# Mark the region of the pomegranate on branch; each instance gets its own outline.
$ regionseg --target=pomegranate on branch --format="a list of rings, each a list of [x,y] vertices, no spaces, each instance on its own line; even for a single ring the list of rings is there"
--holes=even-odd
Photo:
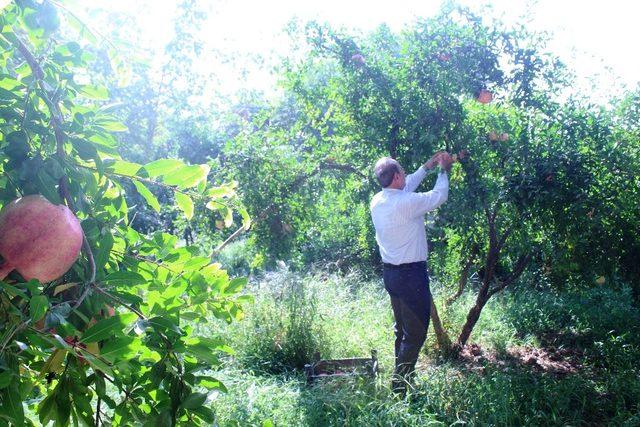
[[[357,67],[364,66],[365,64],[365,57],[361,54],[358,53],[351,56],[351,60]]]
[[[475,93],[475,97],[477,101],[483,104],[487,104],[491,102],[493,99],[493,93],[486,89],[480,89]]]
[[[27,280],[36,279],[43,283],[52,281],[60,277],[73,265],[79,254],[83,240],[83,233],[80,223],[75,215],[65,205],[55,205],[40,195],[29,195],[10,202],[4,206],[0,212],[0,254],[3,258],[0,268],[0,279],[6,277],[12,270],[16,270]]]

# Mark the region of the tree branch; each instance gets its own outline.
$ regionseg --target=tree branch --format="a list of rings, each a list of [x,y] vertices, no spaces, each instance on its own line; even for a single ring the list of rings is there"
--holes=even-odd
[[[507,239],[510,235],[513,229],[512,228],[508,228],[501,237],[497,245],[499,251],[503,248],[505,243]]]
[[[147,320],[147,317],[141,312],[137,309],[132,306],[133,305],[128,304],[120,298],[110,293],[98,286],[95,286],[95,290],[99,293],[107,297],[121,305],[127,308],[134,313],[141,319]]]
[[[489,291],[488,296],[490,297],[504,289],[512,283],[521,275],[528,264],[531,258],[531,254],[526,254],[519,257],[513,270],[511,274],[502,282],[500,284]]]

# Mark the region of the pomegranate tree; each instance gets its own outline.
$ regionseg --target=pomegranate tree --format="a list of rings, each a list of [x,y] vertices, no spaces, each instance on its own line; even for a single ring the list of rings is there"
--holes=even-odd
[[[41,282],[49,282],[61,276],[72,266],[79,254],[83,239],[83,231],[77,218],[65,205],[55,205],[40,195],[29,195],[10,202],[4,206],[0,212],[0,255],[4,258],[0,268],[0,279],[4,278],[14,269],[20,273],[26,280],[37,279]]]

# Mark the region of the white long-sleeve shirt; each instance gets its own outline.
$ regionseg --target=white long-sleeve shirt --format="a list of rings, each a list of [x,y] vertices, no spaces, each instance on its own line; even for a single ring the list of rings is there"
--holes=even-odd
[[[448,199],[449,180],[445,171],[439,174],[434,187],[431,191],[420,193],[414,192],[428,172],[421,166],[416,172],[405,177],[405,188],[401,190],[385,188],[374,196],[370,204],[370,209],[376,232],[376,240],[378,244],[383,262],[396,265],[421,261],[426,261],[428,252],[424,218],[426,212],[436,209]]]

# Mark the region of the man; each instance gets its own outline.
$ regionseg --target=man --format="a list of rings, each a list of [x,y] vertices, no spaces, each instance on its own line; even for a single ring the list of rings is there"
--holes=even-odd
[[[404,170],[396,160],[386,157],[379,160],[375,166],[375,175],[383,189],[373,197],[370,206],[371,213],[376,232],[376,237],[383,263],[383,278],[386,289],[390,296],[395,322],[395,361],[396,365],[392,385],[393,390],[403,396],[406,392],[406,385],[411,380],[420,350],[425,341],[429,321],[431,297],[426,263],[427,257],[427,245],[424,216],[429,211],[436,209],[447,200],[449,184],[447,174],[454,160],[447,152],[438,152],[414,173],[406,177]],[[425,177],[428,170],[434,168],[438,164],[441,170],[434,187],[431,191],[423,193],[414,192]]]

